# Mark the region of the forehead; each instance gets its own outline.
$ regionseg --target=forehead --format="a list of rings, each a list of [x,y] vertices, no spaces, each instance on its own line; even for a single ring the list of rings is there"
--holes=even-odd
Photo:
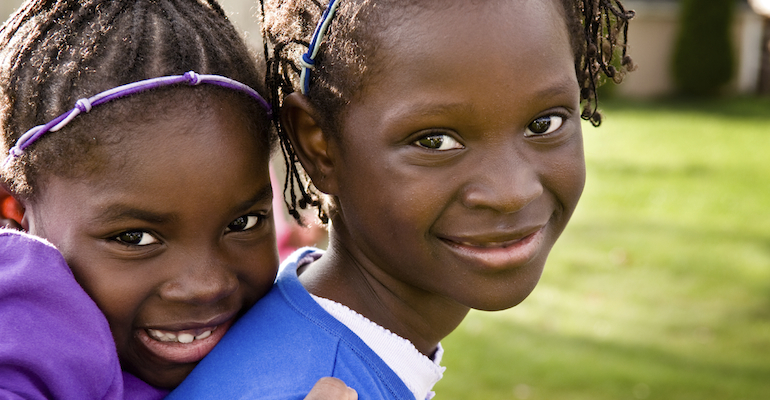
[[[140,108],[144,113],[135,113],[136,109],[126,112],[111,125],[106,120],[88,127],[103,126],[104,132],[96,135],[102,142],[97,145],[91,155],[84,158],[82,173],[64,179],[79,181],[103,193],[135,193],[143,199],[143,190],[157,190],[168,192],[174,187],[178,190],[199,191],[201,179],[211,176],[208,190],[217,190],[219,183],[214,175],[204,173],[215,170],[220,171],[223,164],[233,166],[233,174],[240,170],[267,171],[269,156],[269,145],[257,125],[253,124],[238,97],[208,96],[205,101],[188,97],[184,103],[160,103],[150,108]],[[184,182],[196,179],[200,182],[196,186],[185,186]],[[243,181],[253,179],[252,175],[236,176]],[[45,182],[40,193],[45,196]],[[248,166],[240,169],[234,166]]]
[[[443,7],[422,8],[409,15],[404,15],[398,20],[392,20],[379,39],[382,45],[378,59],[394,69],[401,70],[410,67],[415,70],[425,70],[419,61],[427,57],[439,57],[449,65],[465,64],[468,71],[472,71],[478,64],[498,61],[508,63],[513,73],[519,73],[528,71],[534,62],[548,56],[550,62],[567,62],[574,65],[566,23],[561,3],[557,1],[531,1],[514,1],[452,2]]]
[[[410,14],[391,21],[377,41],[383,45],[377,50],[375,66],[357,102],[352,102],[347,111],[354,112],[360,105],[377,107],[369,107],[375,114],[387,119],[389,113],[401,115],[409,109],[425,106],[436,109],[435,102],[449,105],[462,103],[464,107],[476,107],[505,105],[509,108],[527,104],[555,91],[577,91],[577,82],[572,51],[561,1],[485,1],[468,3],[455,1],[445,7],[423,7]],[[497,98],[497,102],[488,101],[490,96]],[[493,111],[476,109],[483,114]]]

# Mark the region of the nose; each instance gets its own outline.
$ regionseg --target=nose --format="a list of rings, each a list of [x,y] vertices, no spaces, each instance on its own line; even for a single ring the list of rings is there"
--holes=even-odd
[[[543,194],[544,188],[535,164],[531,162],[521,152],[506,146],[500,146],[495,149],[491,149],[473,160],[475,172],[464,187],[462,194],[462,202],[464,206],[473,209],[491,209],[501,213],[514,213],[521,210]]]
[[[233,294],[238,290],[239,282],[237,275],[227,266],[227,261],[214,250],[200,250],[193,253],[189,253],[178,258],[178,268],[172,268],[175,274],[161,286],[160,295],[166,301],[196,304],[209,304],[214,303]]]

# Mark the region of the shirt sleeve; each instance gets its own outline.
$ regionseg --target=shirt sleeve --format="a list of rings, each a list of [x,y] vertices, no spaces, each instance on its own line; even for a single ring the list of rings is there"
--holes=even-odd
[[[123,399],[123,379],[114,343],[106,319],[96,305],[77,283],[60,253],[50,244],[23,233],[0,230],[0,399]]]

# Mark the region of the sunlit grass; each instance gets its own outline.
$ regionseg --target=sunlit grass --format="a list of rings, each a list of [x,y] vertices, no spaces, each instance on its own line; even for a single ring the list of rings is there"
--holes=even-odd
[[[540,284],[524,303],[510,310],[494,313],[472,312],[460,328],[445,340],[447,373],[437,388],[439,399],[770,399],[770,155],[770,100],[736,99],[695,103],[671,101],[663,103],[614,102],[604,106],[606,120],[600,129],[584,128],[588,175],[586,190],[573,220],[553,251]]]

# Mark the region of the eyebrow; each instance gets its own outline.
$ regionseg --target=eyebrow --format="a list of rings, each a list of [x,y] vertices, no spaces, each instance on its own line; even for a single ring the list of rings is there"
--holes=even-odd
[[[460,102],[451,102],[439,104],[428,102],[417,102],[404,107],[408,111],[395,113],[411,118],[438,116],[452,114],[473,113],[475,109],[475,104]],[[569,94],[574,88],[577,94],[579,88],[575,79],[562,79],[534,92],[532,98],[537,99],[546,99]]]
[[[177,217],[176,213],[172,212],[166,213],[149,211],[145,209],[141,209],[128,204],[113,204],[101,213],[95,216],[92,220],[93,223],[101,223],[114,222],[124,220],[140,220],[155,224],[165,223],[174,221]],[[258,203],[272,200],[272,186],[268,183],[257,192],[253,196],[237,205],[237,209],[244,210],[249,208]]]
[[[573,79],[562,79],[535,92],[535,98],[546,98],[558,96],[571,93],[570,92],[574,89],[576,93],[579,93],[579,86],[577,81]]]
[[[124,220],[140,220],[156,224],[172,221],[177,218],[174,213],[159,213],[137,208],[127,204],[113,204],[101,213],[95,216],[92,220],[93,223],[101,223],[114,222]]]
[[[251,207],[255,204],[263,202],[272,201],[273,195],[272,187],[269,181],[268,184],[263,187],[249,199],[239,204],[239,209],[247,209]]]

